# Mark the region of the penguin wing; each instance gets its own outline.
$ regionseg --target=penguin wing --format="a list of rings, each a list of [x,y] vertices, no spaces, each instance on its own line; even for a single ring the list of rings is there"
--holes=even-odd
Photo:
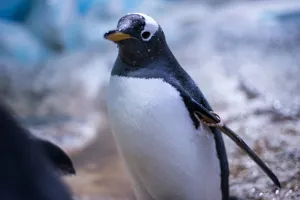
[[[74,175],[77,173],[76,172],[71,159],[60,147],[53,143],[49,141],[33,136],[30,138],[45,151],[46,156],[54,166],[57,169],[64,175]]]
[[[3,131],[8,132],[17,129],[21,134],[25,135],[31,140],[38,146],[40,146],[40,148],[44,150],[45,157],[52,163],[55,169],[60,171],[62,174],[66,175],[75,174],[75,170],[73,166],[72,160],[70,158],[61,148],[54,144],[49,141],[44,140],[37,137],[33,135],[30,131],[20,124],[18,118],[14,112],[0,99],[0,114],[9,120],[11,123],[6,125],[9,128],[1,127]]]
[[[207,108],[202,104],[193,99],[187,92],[179,87],[179,91],[182,97],[184,102],[187,106],[192,118],[195,119],[195,117],[200,120],[206,123],[207,124],[211,124],[211,126],[215,127],[222,131],[224,133],[232,140],[242,149],[246,152],[251,159],[263,170],[274,183],[277,187],[281,188],[281,185],[278,179],[274,173],[271,170],[259,157],[255,152],[250,149],[250,148],[237,134],[224,124],[222,122],[219,116],[218,115],[213,113]]]

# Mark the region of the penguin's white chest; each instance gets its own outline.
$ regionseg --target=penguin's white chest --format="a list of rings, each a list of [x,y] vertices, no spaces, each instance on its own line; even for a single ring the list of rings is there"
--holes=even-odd
[[[196,130],[178,91],[169,84],[160,79],[147,79],[112,76],[110,80],[107,100],[109,121],[119,149],[133,182],[134,189],[138,198],[148,200],[152,199],[159,200],[172,199],[177,200],[221,200],[221,171],[214,140],[213,135],[208,128],[202,125],[198,130]]]

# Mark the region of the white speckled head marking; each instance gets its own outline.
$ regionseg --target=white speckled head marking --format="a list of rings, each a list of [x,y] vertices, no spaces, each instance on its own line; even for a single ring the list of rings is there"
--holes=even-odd
[[[141,33],[141,35],[145,32],[149,32],[150,34],[150,36],[146,38],[141,38],[145,41],[149,41],[152,37],[158,30],[159,28],[159,24],[151,17],[145,14],[141,13],[129,13],[132,14],[136,14],[142,16],[144,19],[145,17],[145,25],[144,29]]]

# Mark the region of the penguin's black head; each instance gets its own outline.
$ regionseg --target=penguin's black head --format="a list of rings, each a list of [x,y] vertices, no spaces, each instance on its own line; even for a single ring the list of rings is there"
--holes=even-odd
[[[119,21],[116,29],[109,31],[104,35],[105,39],[110,40],[118,44],[119,50],[119,55],[124,62],[130,65],[140,65],[148,60],[153,58],[158,55],[162,52],[166,45],[165,37],[163,31],[159,25],[154,19],[147,15],[139,13],[134,13],[123,16]]]

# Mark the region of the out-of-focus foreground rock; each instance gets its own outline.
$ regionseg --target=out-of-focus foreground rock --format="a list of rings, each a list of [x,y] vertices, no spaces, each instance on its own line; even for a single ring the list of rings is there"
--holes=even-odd
[[[22,118],[25,125],[37,135],[50,139],[61,146],[72,155],[78,172],[78,176],[65,178],[79,199],[133,199],[131,188],[118,157],[106,118],[105,99],[109,75],[117,53],[116,46],[102,39],[103,33],[109,29],[115,27],[120,16],[133,11],[144,12],[154,17],[163,27],[169,44],[179,61],[195,80],[216,111],[261,157],[279,177],[283,187],[280,191],[276,191],[267,176],[232,142],[225,136],[231,171],[231,193],[243,199],[277,200],[300,199],[300,65],[300,44],[300,2],[295,0],[235,1],[224,0],[206,1],[183,1],[167,0],[143,1],[67,0],[62,2],[54,0],[14,0],[15,4],[0,2],[0,61],[0,94]]]

